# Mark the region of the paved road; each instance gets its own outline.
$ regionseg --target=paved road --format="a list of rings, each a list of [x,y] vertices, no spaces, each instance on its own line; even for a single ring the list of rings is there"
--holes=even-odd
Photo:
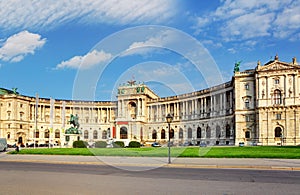
[[[263,170],[231,169],[206,169],[162,167],[145,171],[129,171],[106,165],[78,164],[62,164],[58,163],[54,164],[47,163],[13,162],[0,161],[0,180],[1,194],[100,194],[299,194],[300,188],[300,171],[294,171]]]

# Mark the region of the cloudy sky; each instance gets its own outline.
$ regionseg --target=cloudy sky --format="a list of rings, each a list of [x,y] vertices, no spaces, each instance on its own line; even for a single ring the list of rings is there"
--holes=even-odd
[[[290,62],[294,56],[300,58],[300,0],[215,0],[207,1],[191,0],[187,1],[173,0],[62,0],[57,1],[39,0],[1,0],[0,6],[0,87],[10,89],[16,87],[21,94],[33,96],[37,93],[42,97],[47,98],[51,97],[60,99],[109,100],[115,97],[117,87],[131,79],[148,84],[159,96],[179,94],[198,90],[230,80],[233,74],[234,63],[241,61],[241,70],[251,69],[255,68],[257,61],[265,63],[272,59],[277,53],[281,61]]]

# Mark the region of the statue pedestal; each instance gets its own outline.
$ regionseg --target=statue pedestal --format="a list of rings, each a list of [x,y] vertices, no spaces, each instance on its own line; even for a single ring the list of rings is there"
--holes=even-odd
[[[64,147],[71,148],[73,147],[73,142],[76,141],[80,140],[80,134],[65,134],[65,140]]]

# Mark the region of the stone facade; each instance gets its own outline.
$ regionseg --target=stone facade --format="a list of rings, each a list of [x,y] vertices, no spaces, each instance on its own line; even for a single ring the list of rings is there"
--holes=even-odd
[[[0,137],[6,137],[9,144],[20,143],[29,145],[33,143],[42,144],[52,144],[60,146],[69,146],[68,136],[64,130],[70,127],[68,123],[71,114],[78,115],[82,134],[78,135],[78,139],[84,140],[91,144],[96,141],[113,139],[123,141],[127,144],[131,139],[147,144],[155,141],[165,144],[170,136],[173,145],[198,145],[203,142],[210,145],[238,145],[241,141],[247,145],[300,145],[300,125],[299,116],[300,96],[300,81],[299,66],[294,58],[291,63],[281,62],[276,54],[275,59],[263,65],[258,62],[255,69],[234,73],[231,81],[206,89],[186,94],[162,98],[155,94],[147,85],[131,81],[119,87],[116,102],[62,100],[23,96],[12,90],[0,89]],[[174,117],[169,131],[165,116],[170,113]]]

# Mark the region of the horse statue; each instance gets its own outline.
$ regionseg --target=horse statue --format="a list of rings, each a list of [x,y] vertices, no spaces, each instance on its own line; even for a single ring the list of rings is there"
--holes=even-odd
[[[78,117],[79,116],[71,114],[70,116],[70,120],[68,122],[73,126],[71,127],[68,129],[67,129],[65,133],[68,134],[81,134],[81,132],[82,131],[78,130],[80,125],[79,126]]]
[[[72,125],[73,125],[74,128],[78,129],[79,127],[78,117],[76,114],[75,116],[72,114],[71,114],[69,123]]]
[[[237,62],[235,63],[234,72],[235,73],[240,71],[240,65],[242,61]]]

